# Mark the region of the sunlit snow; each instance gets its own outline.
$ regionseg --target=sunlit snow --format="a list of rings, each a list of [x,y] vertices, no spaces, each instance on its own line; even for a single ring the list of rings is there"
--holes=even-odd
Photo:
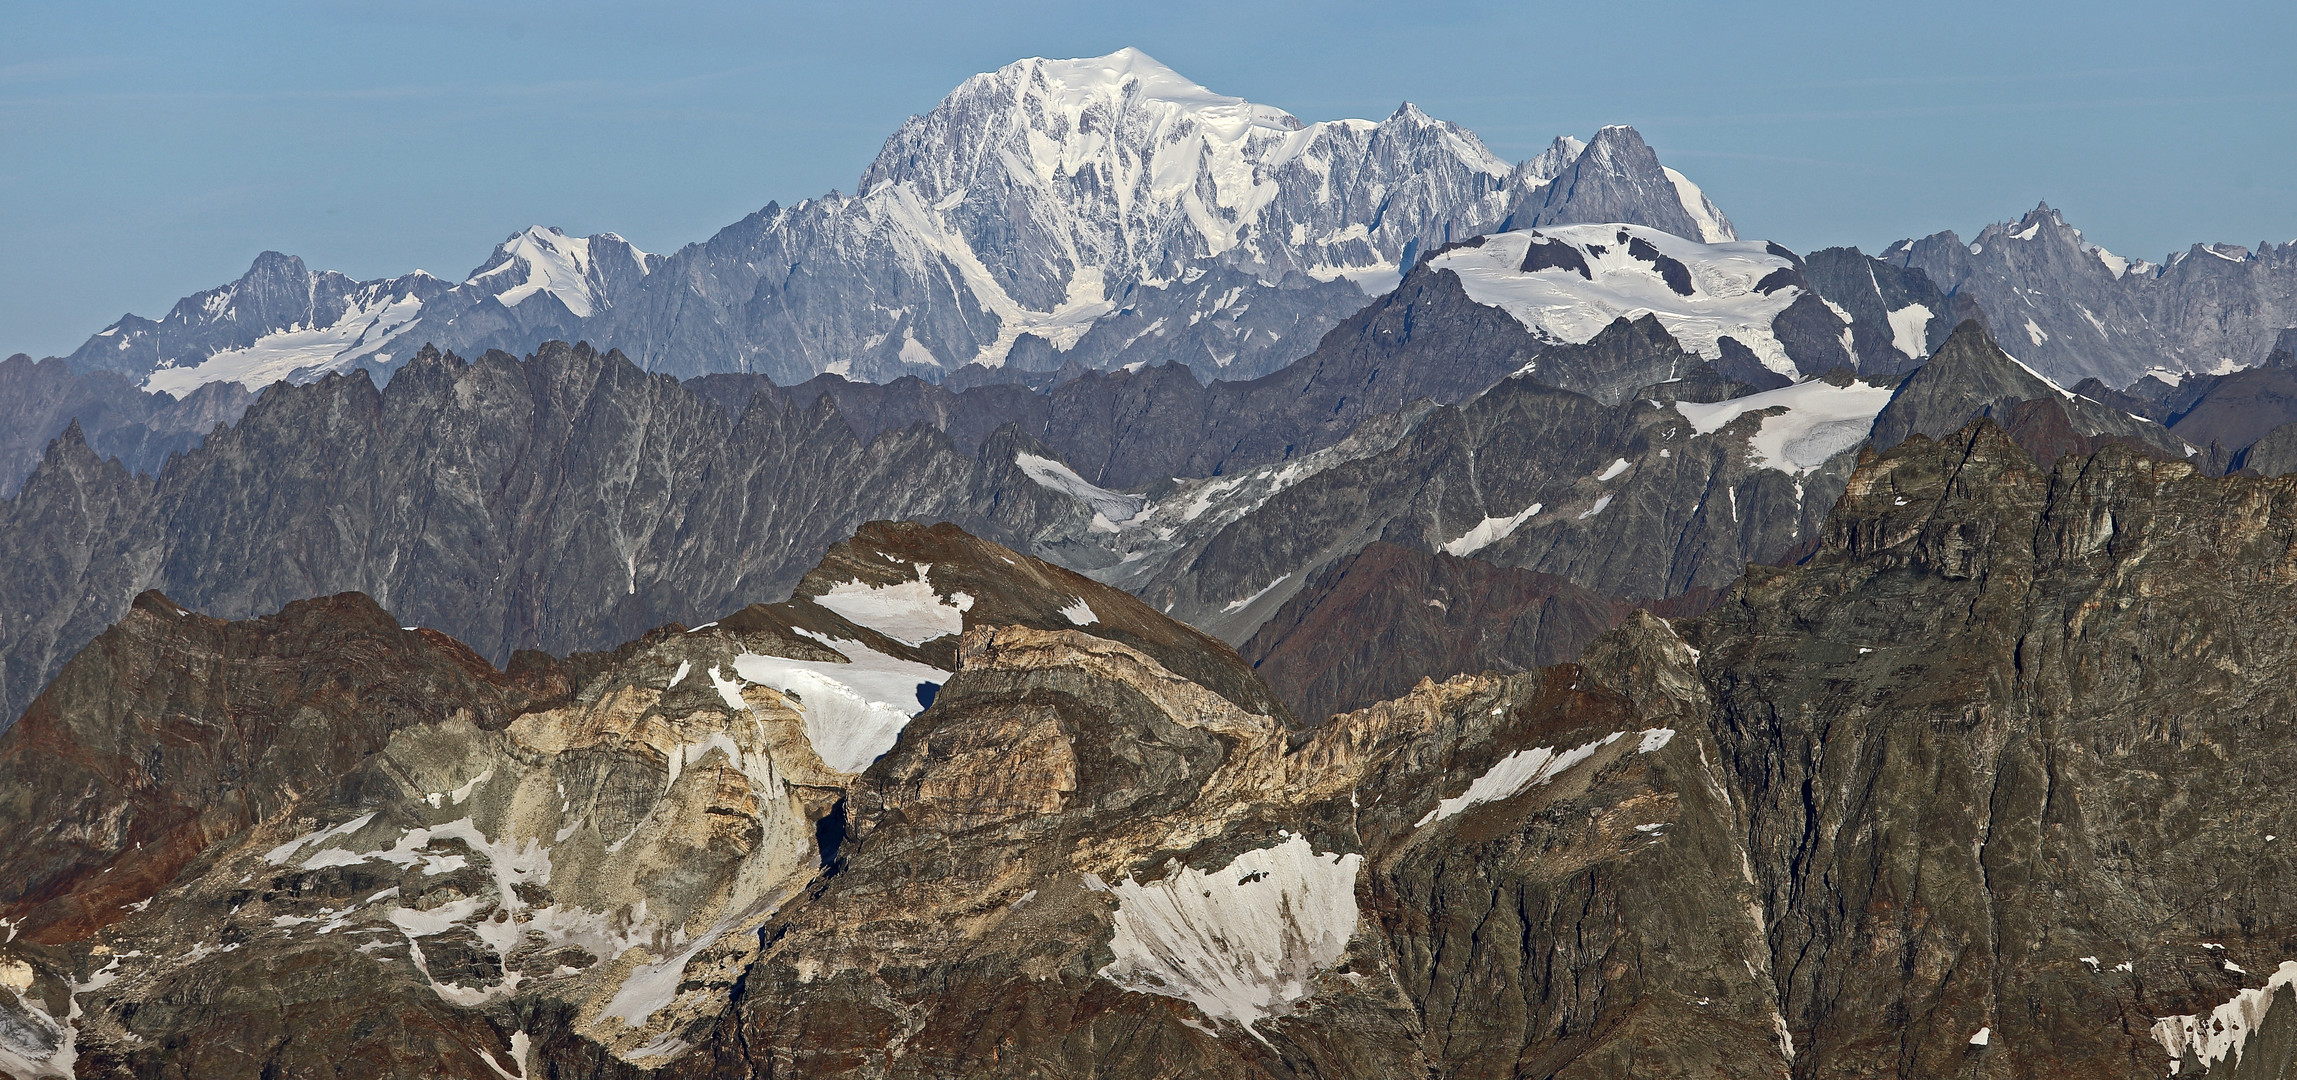
[[[1891,401],[1894,390],[1854,381],[1844,388],[1815,380],[1716,403],[1675,402],[1675,408],[1691,422],[1697,435],[1711,435],[1743,414],[1783,406],[1787,412],[1765,417],[1749,444],[1754,463],[1761,467],[1797,475],[1809,473],[1842,452],[1855,448],[1870,435],[1876,415]]]
[[[1465,557],[1513,534],[1522,524],[1538,514],[1544,506],[1536,502],[1517,513],[1506,517],[1486,517],[1461,536],[1442,545],[1442,550],[1456,557]]]
[[[1617,319],[1653,315],[1684,348],[1710,360],[1722,357],[1721,338],[1727,336],[1748,347],[1767,368],[1792,376],[1797,369],[1771,330],[1772,321],[1803,292],[1798,286],[1775,287],[1767,294],[1754,288],[1772,273],[1793,265],[1760,242],[1699,243],[1640,226],[1605,224],[1549,227],[1486,237],[1479,246],[1452,249],[1430,260],[1433,267],[1455,271],[1470,299],[1508,312],[1536,334],[1553,341],[1583,343]],[[1563,267],[1524,272],[1521,267],[1535,235],[1570,246],[1588,266],[1588,276]],[[1654,263],[1633,257],[1628,246],[1637,240],[1685,266],[1692,294],[1677,293]]]
[[[1616,742],[1630,733],[1616,732],[1562,752],[1552,747],[1538,747],[1517,751],[1502,758],[1471,782],[1466,791],[1456,797],[1444,799],[1417,822],[1415,826],[1425,826],[1460,813],[1480,804],[1503,801],[1533,787],[1547,784],[1569,768],[1592,757],[1601,748]],[[1639,731],[1638,753],[1650,753],[1664,747],[1674,734],[1673,729],[1656,728]]]
[[[1118,901],[1110,947],[1115,959],[1096,973],[1129,990],[1187,1000],[1211,1019],[1230,1021],[1246,1029],[1313,994],[1316,973],[1341,959],[1358,920],[1355,889],[1361,854],[1318,854],[1304,837],[1292,835],[1273,847],[1243,853],[1227,865],[1208,873],[1180,865],[1156,882],[1120,881],[1112,890]]]
[[[860,772],[894,745],[902,729],[925,707],[920,699],[920,686],[940,687],[950,676],[949,671],[880,653],[858,642],[832,639],[824,643],[849,659],[850,663],[799,660],[744,652],[735,658],[733,667],[742,680],[762,684],[794,696],[811,746],[827,766],[843,772]]]
[[[1084,503],[1096,513],[1091,527],[1096,531],[1112,532],[1147,520],[1144,511],[1150,501],[1143,495],[1114,492],[1086,481],[1067,465],[1059,461],[1024,452],[1015,455],[1015,464],[1038,485]]]
[[[973,599],[960,591],[945,599],[935,593],[928,576],[932,564],[917,565],[917,579],[886,585],[873,585],[858,581],[838,582],[812,602],[838,614],[855,624],[873,629],[888,637],[912,646],[963,631],[963,613],[972,607]]]

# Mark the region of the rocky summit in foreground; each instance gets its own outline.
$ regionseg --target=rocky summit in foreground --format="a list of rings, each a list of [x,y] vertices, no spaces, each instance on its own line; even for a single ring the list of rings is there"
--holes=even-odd
[[[293,1077],[1395,1077],[2282,1076],[2297,1063],[2297,962],[2286,813],[2297,480],[2209,476],[2118,444],[2044,466],[1985,420],[1863,457],[1814,554],[1795,567],[1754,569],[1695,621],[1629,611],[1572,665],[1448,679],[1319,723],[1296,720],[1233,651],[1125,594],[946,527],[875,523],[833,550],[786,602],[648,634],[610,654],[519,654],[506,670],[351,593],[228,624],[151,594],[74,659],[0,744],[0,1071],[24,1076]]]

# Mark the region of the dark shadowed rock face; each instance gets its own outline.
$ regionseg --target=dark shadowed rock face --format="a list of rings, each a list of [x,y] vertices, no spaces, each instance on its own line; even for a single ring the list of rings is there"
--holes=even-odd
[[[2184,458],[2189,446],[2161,425],[2056,387],[2003,352],[1983,326],[1973,320],[1959,325],[1926,364],[1905,379],[1888,407],[1877,416],[1872,433],[1874,445],[1886,449],[1916,434],[1939,438],[1961,429],[1974,417],[1987,417],[2008,428],[2031,450],[2050,460],[2066,452],[2086,453],[2102,440],[2121,441],[2165,457]]]
[[[256,396],[236,383],[215,383],[200,387],[180,401],[164,394],[142,392],[130,378],[111,371],[74,372],[66,361],[53,358],[37,362],[20,353],[0,362],[0,493],[11,494],[42,458],[45,446],[74,422],[99,456],[120,458],[131,472],[157,473],[170,455],[194,448],[216,425],[234,423]]]
[[[1378,542],[1321,570],[1239,649],[1298,716],[1311,723],[1403,694],[1421,680],[1475,672],[1521,672],[1577,658],[1585,645],[1623,619],[1630,606],[1552,576]]]
[[[802,410],[769,398],[733,417],[664,376],[648,376],[616,355],[557,345],[522,363],[498,352],[471,363],[428,353],[378,392],[363,373],[268,390],[242,420],[147,481],[100,461],[75,434],[60,440],[14,500],[0,505],[0,553],[43,572],[0,579],[9,619],[0,629],[0,658],[11,719],[72,652],[123,613],[135,593],[155,587],[193,609],[233,618],[274,610],[297,598],[353,590],[373,595],[410,623],[446,630],[498,663],[529,646],[561,652],[608,647],[656,625],[784,596],[822,551],[869,519],[953,520],[990,536],[1056,546],[1087,529],[1091,515],[1012,468],[1012,449],[990,463],[960,452],[930,427],[886,434],[863,446],[827,402]]]
[[[1808,285],[1824,300],[1848,313],[1857,370],[1866,375],[1903,374],[1924,362],[1959,322],[1953,301],[1944,295],[1922,270],[1871,258],[1854,247],[1824,249],[1804,256],[1802,270]]]
[[[1701,671],[1718,692],[1717,730],[1744,801],[1797,1076],[2148,1076],[2199,1073],[2205,1052],[2225,1065],[2210,1075],[2286,1075],[2296,1014],[2284,990],[2264,1017],[2209,1015],[2291,959],[2292,867],[2276,836],[2289,836],[2288,666],[2297,647],[2286,613],[2296,597],[2297,486],[2285,480],[2203,479],[2193,467],[2114,447],[2043,470],[1990,423],[1937,442],[1916,438],[1860,468],[1837,510],[1824,549],[1798,571],[1756,571],[1688,636],[1705,651]]]

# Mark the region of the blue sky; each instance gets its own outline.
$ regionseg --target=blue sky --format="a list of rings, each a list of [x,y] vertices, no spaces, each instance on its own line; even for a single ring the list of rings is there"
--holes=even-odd
[[[459,279],[504,236],[530,223],[620,233],[649,251],[675,250],[764,205],[850,188],[889,132],[969,75],[1029,55],[1082,57],[1133,44],[1205,85],[1317,119],[1384,116],[1404,99],[1477,131],[1498,154],[1521,159],[1558,134],[1629,122],[1723,206],[1742,232],[1805,250],[1954,229],[1966,235],[2047,199],[2097,243],[2154,260],[2191,242],[2297,238],[2297,13],[2290,4],[1316,3],[1147,3],[541,4],[498,0],[185,4],[58,4],[5,0],[0,33],[0,352],[63,353],[125,310],[157,317],[179,296],[233,279],[266,247],[366,279],[421,268]]]

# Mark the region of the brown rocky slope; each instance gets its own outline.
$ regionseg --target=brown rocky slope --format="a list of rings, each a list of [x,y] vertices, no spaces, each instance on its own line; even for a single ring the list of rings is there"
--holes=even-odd
[[[10,810],[0,917],[29,930],[0,948],[0,1070],[97,1076],[1161,1076],[1734,1077],[2286,1075],[2297,1063],[2297,958],[2290,908],[2290,664],[2297,654],[2297,481],[2214,477],[2114,446],[2045,468],[1988,422],[1864,457],[1815,554],[1797,568],[1755,568],[1708,614],[1679,626],[1635,611],[1571,665],[1437,682],[1309,728],[1290,717],[1235,654],[1125,595],[946,528],[875,524],[832,552],[790,599],[691,630],[669,626],[615,652],[493,670],[412,631],[406,691],[429,711],[369,720],[347,656],[243,624],[207,626],[152,596],[41,699],[96,742],[183,701],[182,733],[232,720],[235,696],[161,698],[133,673],[201,634],[241,634],[247,657],[297,656],[302,721],[381,743],[285,793],[260,763],[256,822],[207,839],[172,878],[103,894],[47,874],[35,837],[61,788]],[[42,721],[0,736],[0,765],[37,788],[42,778]],[[127,797],[86,783],[90,819],[145,813]],[[107,684],[139,706],[96,710]],[[258,679],[226,662],[210,680]]]

